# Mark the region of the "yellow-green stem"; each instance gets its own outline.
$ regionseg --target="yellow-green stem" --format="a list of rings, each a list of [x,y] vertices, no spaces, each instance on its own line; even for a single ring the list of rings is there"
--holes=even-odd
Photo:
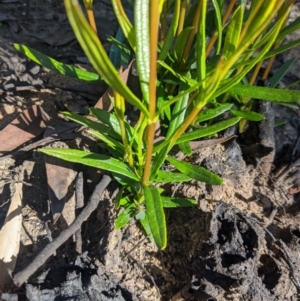
[[[159,15],[159,0],[151,0],[150,3],[151,10],[150,13],[150,48],[150,65],[149,88],[149,104],[148,108],[150,117],[148,123],[146,131],[146,157],[143,178],[143,186],[148,185],[150,174],[151,167],[153,146],[155,133],[156,119],[156,90],[157,68],[157,47],[158,37]]]
[[[279,4],[265,19],[265,26],[260,26],[262,27],[258,28],[256,33],[252,36],[243,41],[240,37],[240,39],[238,48],[234,54],[225,62],[227,63],[223,65],[223,69],[221,71],[221,77],[224,78],[224,77],[233,65],[239,58],[255,40],[263,31],[266,27],[270,23],[274,16],[278,11],[278,10],[280,6]],[[245,28],[248,28],[248,24],[246,24],[242,32],[243,36],[245,36]],[[277,2],[282,4],[285,0],[277,0],[279,1]],[[250,19],[253,19],[253,15],[252,18]],[[240,72],[240,70],[237,71]]]
[[[139,168],[139,174],[141,177],[142,173],[142,169],[144,165],[144,160],[143,151],[144,151],[143,144],[144,146],[143,139],[143,134],[145,130],[147,123],[146,125],[146,120],[145,118],[141,119],[143,117],[141,116],[140,115],[139,123],[140,125],[138,129],[139,136],[138,139],[138,147],[137,152],[138,156]]]
[[[221,56],[221,57],[215,69],[215,72],[208,78],[207,82],[207,86],[199,92],[195,107],[193,108],[191,112],[188,116],[184,121],[182,125],[177,129],[170,141],[169,145],[169,149],[171,149],[180,137],[186,130],[195,120],[199,113],[202,109],[207,103],[219,85],[221,78],[220,70],[221,70],[224,63],[224,56]]]
[[[125,155],[126,157],[124,158],[128,163],[131,168],[133,168],[134,164],[131,147],[128,142],[126,130],[124,121],[125,115],[124,117],[125,107],[125,101],[123,97],[115,91],[114,90],[115,106],[116,114],[120,127],[122,140],[125,148]]]
[[[180,11],[180,15],[179,20],[177,31],[177,36],[182,32],[184,24],[185,17],[187,13],[187,9],[188,3],[189,0],[184,0],[181,5]]]
[[[200,0],[198,4],[196,12],[193,21],[193,25],[192,23],[193,28],[190,33],[187,41],[185,47],[184,51],[179,64],[179,69],[180,71],[183,67],[185,63],[190,52],[193,41],[195,36],[197,32],[199,20],[201,12],[202,6],[202,1],[204,0]]]
[[[188,116],[184,121],[183,123],[175,133],[173,137],[171,139],[169,145],[169,149],[171,149],[179,138],[194,121],[203,107],[204,107],[205,103],[200,104],[202,105],[195,106],[191,112]]]
[[[285,14],[285,19],[283,23],[282,22],[282,27],[284,27],[288,19],[289,14],[292,6],[295,2],[295,0],[289,0],[284,7],[284,11],[282,12],[281,13],[278,17],[281,17],[282,14]],[[270,71],[275,59],[275,56],[274,56],[270,58],[270,59],[263,75],[263,79],[267,79],[267,77]],[[279,45],[280,47],[282,41],[278,41],[274,46],[274,49],[279,48]],[[290,11],[287,13],[285,12]]]
[[[241,44],[243,41],[244,36],[245,36],[248,31],[248,30],[251,25],[253,26],[252,22],[256,16],[259,11],[260,7],[263,5],[264,1],[259,1],[261,2],[257,2],[256,5],[252,11],[252,12],[249,17],[243,28],[242,32],[241,32],[239,40],[239,44]]]
[[[93,29],[96,34],[97,32],[97,28],[94,15],[92,8],[88,8],[87,11],[87,13],[88,19],[92,29]]]
[[[236,2],[236,0],[231,0],[231,2],[229,4],[223,17],[222,24],[224,29],[224,27],[230,14],[231,13]],[[218,37],[218,33],[219,32],[215,31],[212,36],[207,46],[206,51],[206,56],[207,58],[209,54]]]

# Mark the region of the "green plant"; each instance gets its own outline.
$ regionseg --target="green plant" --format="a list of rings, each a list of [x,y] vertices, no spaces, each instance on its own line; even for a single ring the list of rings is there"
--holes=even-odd
[[[239,123],[242,131],[245,126],[245,120],[260,121],[265,116],[252,111],[253,97],[278,102],[295,102],[300,100],[300,91],[280,90],[274,88],[252,86],[263,61],[300,44],[300,39],[285,45],[281,45],[283,38],[300,27],[299,19],[286,26],[286,21],[294,1],[290,0],[254,0],[247,6],[247,1],[199,0],[134,0],[134,26],[127,16],[120,0],[112,0],[112,4],[120,26],[128,44],[110,37],[110,40],[119,51],[133,54],[136,60],[142,96],[135,95],[121,79],[119,72],[110,60],[97,36],[94,23],[89,24],[76,0],[64,0],[69,21],[81,46],[98,74],[115,91],[110,95],[114,109],[113,113],[91,107],[89,118],[67,112],[64,113],[66,117],[90,128],[89,133],[101,141],[100,145],[112,155],[105,155],[77,150],[44,148],[42,152],[55,157],[109,171],[120,184],[121,188],[116,200],[116,209],[122,208],[116,220],[116,227],[121,228],[134,218],[140,222],[146,233],[162,250],[167,245],[167,232],[164,208],[191,206],[196,202],[192,200],[164,196],[164,192],[158,183],[182,182],[194,179],[214,185],[222,185],[222,179],[217,175],[203,168],[184,161],[179,161],[170,155],[171,149],[176,145],[187,155],[193,153],[189,141],[206,137],[210,137],[227,128]],[[138,121],[134,124],[126,118],[126,110],[129,104],[138,110]],[[23,45],[15,46],[37,61],[39,56]],[[93,1],[84,1],[89,12],[89,20],[93,20],[91,10]],[[163,167],[166,162],[174,167],[178,172],[168,172]],[[286,71],[287,67],[276,74],[273,87]],[[156,131],[159,127],[163,140],[156,141]],[[218,119],[224,112],[230,112],[232,117]],[[262,78],[267,78],[267,72]]]

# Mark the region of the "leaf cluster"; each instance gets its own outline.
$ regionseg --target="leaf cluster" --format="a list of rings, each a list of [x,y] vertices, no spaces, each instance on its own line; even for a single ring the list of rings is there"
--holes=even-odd
[[[162,249],[167,245],[167,229],[164,209],[196,205],[194,200],[166,197],[161,184],[197,180],[213,185],[222,185],[222,178],[201,166],[196,166],[187,161],[180,161],[169,152],[177,146],[187,157],[193,153],[190,141],[212,136],[239,123],[242,131],[246,120],[261,121],[265,117],[251,109],[257,98],[280,103],[299,102],[300,91],[280,90],[275,87],[291,65],[292,61],[286,62],[269,81],[272,87],[255,87],[258,73],[264,60],[269,59],[271,63],[274,56],[300,44],[300,39],[281,45],[284,37],[300,28],[299,18],[287,26],[287,20],[294,0],[253,0],[248,6],[245,0],[234,1],[212,0],[135,0],[133,4],[133,15],[127,15],[120,0],[111,0],[120,29],[116,37],[109,37],[112,47],[109,56],[105,51],[102,43],[97,36],[96,26],[93,20],[92,1],[84,1],[88,18],[83,13],[77,0],[64,0],[68,18],[78,41],[98,74],[88,73],[60,63],[22,45],[15,46],[36,62],[65,74],[85,80],[104,81],[114,90],[110,96],[114,107],[112,112],[91,108],[89,117],[66,112],[65,117],[89,128],[89,133],[99,140],[99,144],[109,155],[93,153],[78,150],[42,149],[44,153],[68,161],[84,164],[110,172],[120,184],[121,188],[116,200],[116,209],[120,211],[115,223],[117,228],[123,227],[132,219],[139,221],[148,236]],[[121,67],[131,65],[130,57],[135,59],[141,92],[137,96],[122,79]],[[128,112],[135,107],[137,123],[130,120]],[[262,79],[267,79],[268,71],[263,74]]]

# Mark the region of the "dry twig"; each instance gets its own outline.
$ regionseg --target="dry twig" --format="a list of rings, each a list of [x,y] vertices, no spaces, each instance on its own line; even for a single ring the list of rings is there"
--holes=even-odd
[[[84,207],[84,203],[83,184],[83,173],[81,172],[80,171],[76,180],[76,186],[75,190],[76,200],[76,216],[78,216],[81,211],[81,207],[82,209]],[[76,250],[80,255],[82,252],[82,241],[81,228],[79,228],[75,233],[76,246]]]
[[[103,192],[110,182],[111,178],[105,174],[99,183],[98,183],[93,192],[89,202],[79,215],[74,222],[55,239],[43,249],[31,263],[24,269],[16,274],[13,279],[14,284],[19,287],[25,282],[26,282],[31,275],[40,267],[44,264],[51,255],[79,229],[83,223],[97,207],[100,200]]]

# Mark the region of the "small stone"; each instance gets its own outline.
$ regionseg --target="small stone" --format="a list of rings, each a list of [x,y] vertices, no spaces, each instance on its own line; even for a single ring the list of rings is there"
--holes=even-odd
[[[40,66],[36,65],[32,67],[29,71],[31,74],[35,75],[39,73],[40,71]]]
[[[18,57],[13,56],[13,57],[10,58],[11,63],[14,64],[18,64],[19,62],[19,61]]]

